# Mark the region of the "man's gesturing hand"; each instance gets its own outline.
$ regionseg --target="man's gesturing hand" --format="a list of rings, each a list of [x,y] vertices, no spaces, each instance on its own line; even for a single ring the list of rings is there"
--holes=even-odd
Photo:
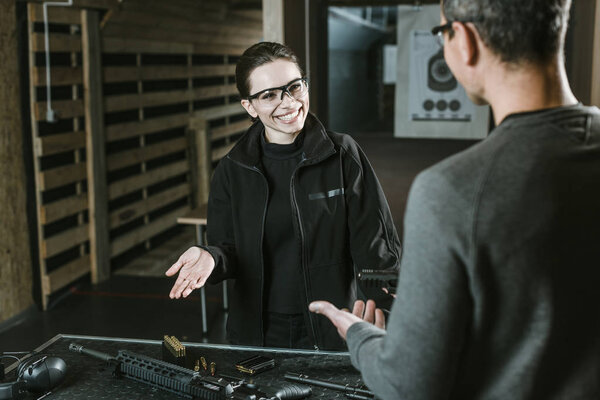
[[[365,321],[373,324],[381,329],[385,329],[385,318],[383,312],[376,308],[374,300],[368,300],[366,304],[361,300],[357,300],[354,305],[352,314],[347,309],[340,310],[330,303],[326,301],[313,301],[309,306],[310,311],[326,316],[334,325],[337,329],[340,336],[345,340],[347,331],[351,325],[358,322]]]
[[[213,257],[205,250],[194,246],[185,251],[179,258],[165,273],[168,276],[173,276],[179,271],[178,277],[169,294],[170,298],[175,298],[186,297],[194,290],[202,287],[214,269],[215,263]]]

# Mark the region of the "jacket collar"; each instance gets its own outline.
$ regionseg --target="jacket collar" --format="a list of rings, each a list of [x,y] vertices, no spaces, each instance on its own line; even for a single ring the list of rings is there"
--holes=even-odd
[[[334,152],[334,145],[320,121],[312,113],[308,113],[304,126],[305,134],[304,143],[303,160],[311,160],[316,161]],[[230,152],[227,157],[234,161],[250,167],[259,167],[261,156],[261,136],[264,131],[264,125],[258,119],[238,141]]]

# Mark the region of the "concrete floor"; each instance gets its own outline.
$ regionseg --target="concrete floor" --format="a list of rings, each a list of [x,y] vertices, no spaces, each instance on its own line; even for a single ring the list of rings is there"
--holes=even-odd
[[[0,325],[0,352],[13,351],[28,351],[36,348],[59,333],[161,340],[164,334],[174,335],[183,341],[219,343],[225,343],[224,327],[226,316],[222,309],[220,285],[207,287],[208,324],[209,334],[203,337],[201,330],[200,296],[196,293],[184,300],[172,300],[167,297],[174,279],[114,275],[109,281],[99,285],[92,285],[84,279],[70,288],[61,298],[54,301],[50,310],[43,312],[32,309]],[[409,187],[417,173],[440,160],[472,145],[474,141],[398,139],[382,135],[370,134],[355,137],[369,158],[379,178],[389,203],[398,232],[402,235],[402,219]]]

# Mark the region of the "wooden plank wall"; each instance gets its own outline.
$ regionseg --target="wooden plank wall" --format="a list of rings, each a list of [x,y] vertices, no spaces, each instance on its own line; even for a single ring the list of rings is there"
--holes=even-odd
[[[26,173],[23,158],[23,147],[21,103],[17,42],[15,39],[17,30],[16,6],[14,1],[0,1],[0,8],[0,76],[0,146],[0,221],[0,323],[18,314],[33,304],[31,292],[32,275],[29,237],[27,219]]]
[[[244,110],[239,104],[234,82],[235,61],[246,47],[260,40],[262,33],[262,12],[233,10],[221,1],[172,0],[168,1],[130,0],[100,12],[100,39],[102,51],[102,98],[106,161],[106,189],[111,268],[118,268],[165,241],[176,227],[176,218],[193,207],[190,150],[186,129],[191,114],[209,120],[213,152],[222,152],[249,124]],[[31,96],[38,211],[41,276],[45,307],[49,295],[90,271],[90,236],[87,163],[86,142],[88,95],[83,95],[83,72],[81,33],[82,8],[49,7],[50,32],[52,105],[59,115],[59,122],[51,124],[46,121],[44,42],[41,4],[30,4]],[[217,160],[223,154],[217,153],[210,158]]]

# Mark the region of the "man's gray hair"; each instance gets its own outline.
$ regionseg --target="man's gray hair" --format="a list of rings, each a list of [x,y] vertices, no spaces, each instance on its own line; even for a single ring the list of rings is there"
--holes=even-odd
[[[553,58],[557,53],[563,51],[565,33],[568,22],[571,0],[443,0],[443,14],[448,21],[473,21],[484,43],[501,58],[503,62],[518,63],[523,61],[534,62],[546,62]]]

